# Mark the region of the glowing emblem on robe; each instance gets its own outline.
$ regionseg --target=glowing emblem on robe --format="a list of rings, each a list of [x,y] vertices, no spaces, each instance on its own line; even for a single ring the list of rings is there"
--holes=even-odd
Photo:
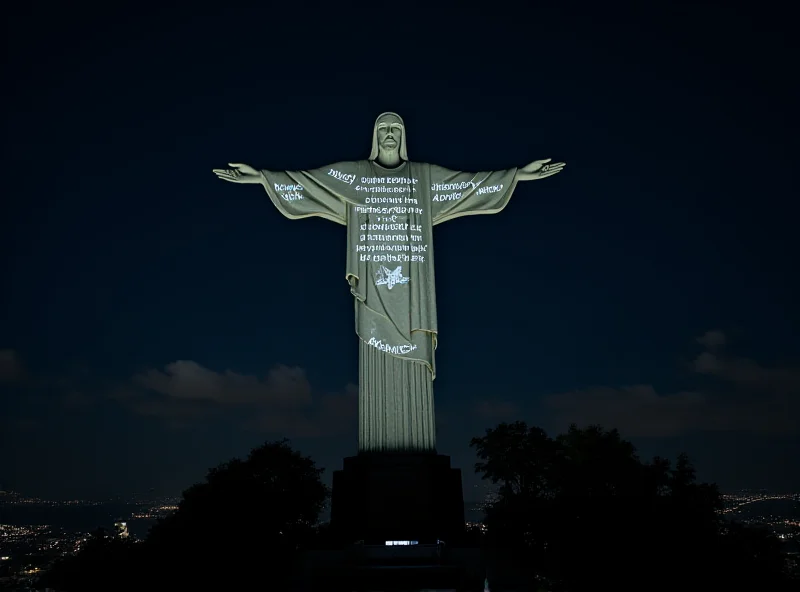
[[[403,284],[408,283],[409,277],[402,276],[402,266],[397,267],[391,271],[386,266],[381,266],[375,274],[376,279],[375,281],[376,285],[386,285],[390,290],[397,284]]]

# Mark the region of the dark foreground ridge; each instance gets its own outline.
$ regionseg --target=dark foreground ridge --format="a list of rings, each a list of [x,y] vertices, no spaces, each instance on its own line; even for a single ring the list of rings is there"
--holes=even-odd
[[[657,457],[648,462],[639,459],[633,446],[612,429],[571,427],[568,432],[551,439],[543,430],[519,422],[499,425],[471,441],[478,457],[475,469],[498,487],[497,500],[487,506],[483,529],[464,529],[460,479],[445,455],[360,456],[348,458],[334,479],[332,523],[319,525],[317,520],[330,493],[320,478],[322,470],[283,441],[266,443],[243,459],[234,459],[210,471],[204,481],[185,490],[177,512],[158,521],[142,543],[98,533],[74,556],[60,562],[41,578],[37,586],[67,592],[170,589],[393,590],[425,589],[482,590],[488,578],[490,589],[581,592],[608,586],[619,591],[728,590],[753,589],[779,592],[797,589],[784,543],[765,531],[731,522],[723,512],[722,499],[714,484],[696,483],[694,469],[685,454],[673,462]]]

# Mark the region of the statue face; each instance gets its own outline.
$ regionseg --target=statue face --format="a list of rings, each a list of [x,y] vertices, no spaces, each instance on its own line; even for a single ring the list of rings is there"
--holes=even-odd
[[[398,150],[402,139],[403,129],[402,123],[395,116],[386,116],[379,121],[377,128],[377,138],[380,151],[392,152]]]

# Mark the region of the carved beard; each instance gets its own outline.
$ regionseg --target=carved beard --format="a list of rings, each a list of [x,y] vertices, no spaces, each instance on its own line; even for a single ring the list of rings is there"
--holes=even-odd
[[[378,156],[377,162],[388,165],[394,165],[400,162],[399,153],[400,143],[395,139],[395,146],[391,148],[386,147],[382,144],[379,145]]]

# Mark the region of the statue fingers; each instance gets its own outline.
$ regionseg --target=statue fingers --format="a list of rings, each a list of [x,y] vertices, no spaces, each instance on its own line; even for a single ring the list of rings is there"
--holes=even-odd
[[[561,168],[556,170],[550,170],[546,172],[541,173],[538,178],[542,179],[547,177],[552,176],[561,172]]]
[[[565,165],[565,163],[556,163],[552,164],[548,164],[543,166],[540,171],[542,174],[546,173],[550,174],[551,173],[556,173],[561,171]]]

